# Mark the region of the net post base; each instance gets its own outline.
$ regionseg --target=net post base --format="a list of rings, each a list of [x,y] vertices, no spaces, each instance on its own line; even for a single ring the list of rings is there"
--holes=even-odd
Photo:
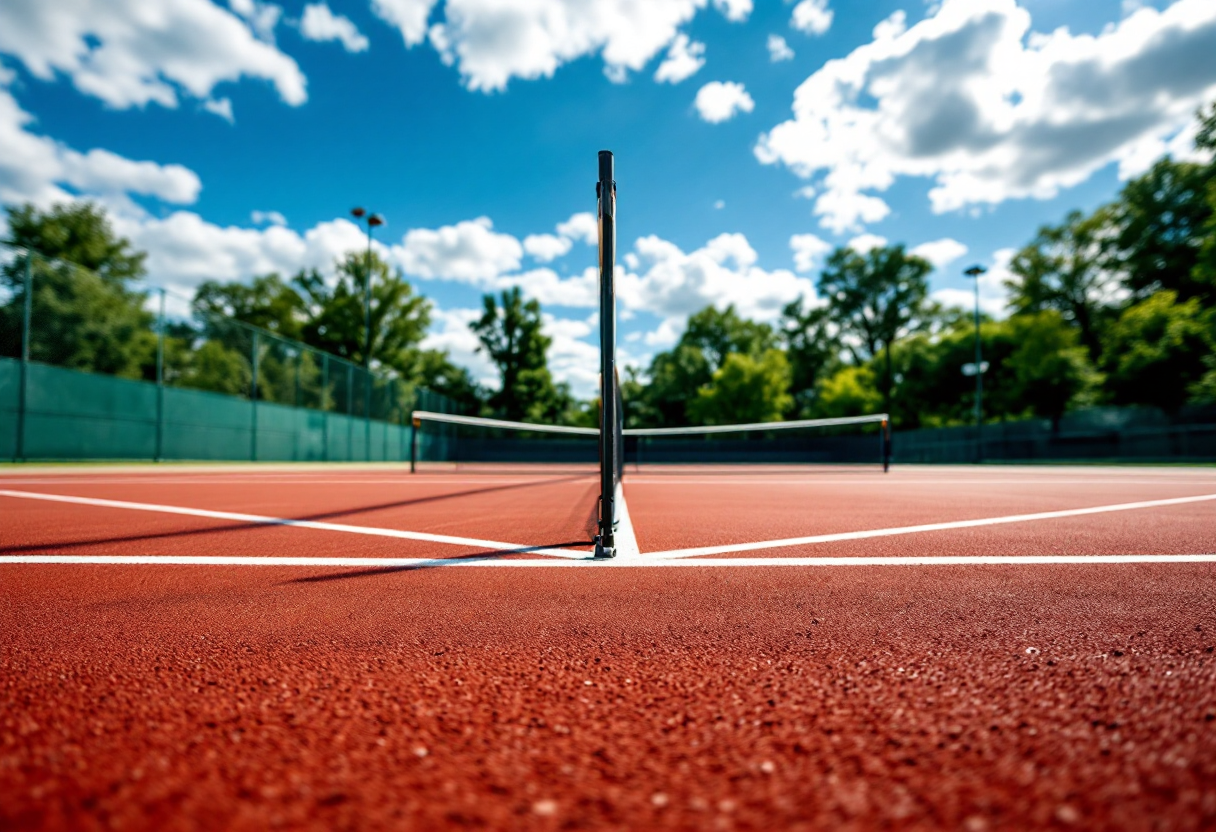
[[[600,559],[614,558],[616,555],[613,536],[609,535],[596,535],[594,539],[595,544],[594,557]]]

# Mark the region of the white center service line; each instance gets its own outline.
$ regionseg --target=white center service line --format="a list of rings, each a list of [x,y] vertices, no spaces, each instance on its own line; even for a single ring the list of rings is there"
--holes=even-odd
[[[591,556],[589,552],[529,546],[519,544],[391,529],[282,518],[240,513],[115,500],[8,490],[0,490],[0,496],[83,505],[237,521],[258,525],[280,526],[430,542],[473,547],[500,552],[505,551],[546,555],[564,558],[581,559]]]
[[[1216,494],[1203,495],[1135,502],[1084,508],[918,525],[819,535],[735,544],[701,547],[650,553],[651,557],[668,559],[685,558],[833,542],[859,540],[900,535],[1072,517],[1193,503],[1216,500]]]

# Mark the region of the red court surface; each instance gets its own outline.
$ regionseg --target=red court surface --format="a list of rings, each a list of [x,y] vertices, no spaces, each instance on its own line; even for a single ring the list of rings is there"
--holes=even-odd
[[[595,476],[576,471],[431,470],[412,476],[396,468],[6,468],[0,488],[0,829],[218,828],[635,828],[1214,829],[1216,818],[1216,468],[893,468],[891,473],[794,469],[642,469],[626,476],[625,497],[638,549],[607,563],[586,560],[597,492]]]

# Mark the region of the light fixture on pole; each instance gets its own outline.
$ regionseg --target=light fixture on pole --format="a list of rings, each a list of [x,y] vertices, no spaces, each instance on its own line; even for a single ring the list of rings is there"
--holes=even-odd
[[[976,429],[976,463],[981,462],[983,454],[982,437],[983,412],[982,407],[983,383],[983,375],[987,368],[987,364],[982,359],[982,353],[980,324],[979,279],[986,272],[985,268],[979,265],[974,265],[965,270],[964,275],[975,280],[975,306],[974,311],[975,333],[975,360],[973,365],[968,365],[963,368],[964,375],[974,374],[976,381],[976,388],[974,413]]]
[[[371,305],[372,239],[372,228],[384,225],[385,221],[382,215],[374,213],[368,215],[365,209],[361,207],[352,208],[351,214],[358,219],[365,221],[367,229],[367,239],[366,268],[364,280],[365,341],[364,348],[364,368],[370,370],[370,364],[372,341],[370,305]]]

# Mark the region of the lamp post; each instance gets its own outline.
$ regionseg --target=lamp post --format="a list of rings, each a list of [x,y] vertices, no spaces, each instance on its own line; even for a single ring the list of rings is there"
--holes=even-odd
[[[382,215],[374,213],[368,214],[363,207],[355,207],[351,212],[356,219],[365,220],[368,240],[366,255],[366,263],[364,285],[365,339],[364,349],[365,387],[365,444],[366,458],[370,462],[370,419],[372,379],[370,367],[372,344],[371,313],[372,243],[372,228],[383,225],[385,221]]]
[[[370,306],[371,302],[372,240],[372,229],[386,223],[382,215],[373,213],[369,215],[363,207],[355,207],[351,212],[353,216],[360,220],[364,220],[367,228],[367,235],[366,270],[364,284],[365,339],[364,365],[370,372],[370,363],[372,339]]]
[[[981,462],[983,454],[982,445],[982,421],[983,417],[982,402],[983,387],[982,383],[983,373],[986,368],[982,360],[982,353],[980,325],[979,286],[979,277],[986,273],[986,269],[979,265],[973,265],[963,273],[968,277],[974,279],[975,285],[975,306],[974,310],[975,332],[975,362],[973,368],[976,381],[975,408],[976,440],[976,463]]]

